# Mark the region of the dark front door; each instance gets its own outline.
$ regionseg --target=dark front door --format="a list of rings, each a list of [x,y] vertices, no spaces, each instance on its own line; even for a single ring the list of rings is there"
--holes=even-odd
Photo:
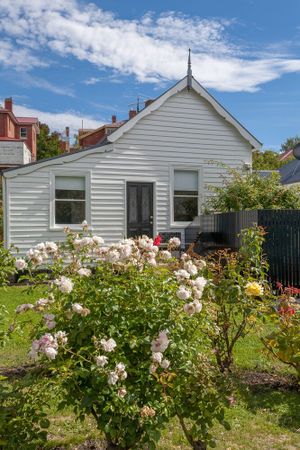
[[[134,237],[144,235],[151,237],[153,237],[153,183],[127,182],[127,237]]]

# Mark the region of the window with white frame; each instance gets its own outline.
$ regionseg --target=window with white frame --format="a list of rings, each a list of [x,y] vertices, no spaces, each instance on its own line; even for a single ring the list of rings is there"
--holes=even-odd
[[[86,199],[85,176],[55,176],[55,224],[59,225],[80,224],[86,219]]]
[[[199,187],[198,176],[198,170],[188,170],[174,169],[174,181],[173,204],[173,208],[174,222],[191,222],[198,213],[198,200],[199,192],[198,185]]]
[[[27,137],[27,128],[25,127],[21,127],[20,130],[20,136],[21,140],[22,138],[26,139]]]

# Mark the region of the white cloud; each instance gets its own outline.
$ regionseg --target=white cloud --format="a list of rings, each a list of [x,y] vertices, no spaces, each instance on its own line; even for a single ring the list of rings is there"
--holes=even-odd
[[[69,125],[71,136],[76,133],[82,126],[82,120],[83,122],[83,127],[92,129],[100,126],[104,123],[103,120],[97,120],[89,116],[85,116],[78,112],[71,111],[59,112],[56,113],[52,112],[42,111],[24,106],[15,104],[14,107],[14,112],[16,116],[25,117],[37,117],[41,123],[45,123],[49,126],[52,131],[56,131],[60,132],[64,131],[65,127]]]
[[[157,17],[150,13],[138,20],[121,20],[111,13],[102,10],[94,4],[81,3],[77,0],[53,0],[49,3],[42,0],[1,0],[0,13],[0,30],[20,44],[22,41],[27,54],[31,48],[33,57],[38,48],[45,53],[50,50],[61,55],[70,55],[80,60],[89,62],[100,68],[110,68],[124,75],[133,75],[141,82],[160,82],[166,80],[177,80],[185,75],[186,68],[187,48],[193,48],[193,72],[196,78],[207,87],[228,91],[245,91],[252,92],[258,89],[261,84],[275,79],[287,73],[300,71],[300,60],[270,52],[268,57],[261,49],[261,56],[250,56],[242,49],[232,43],[228,35],[232,22],[214,19],[209,20],[196,17],[191,18],[174,12],[166,13]],[[87,84],[97,82],[94,76]]]
[[[21,48],[13,44],[8,38],[4,40],[0,41],[0,64],[8,68],[13,68],[18,71],[25,71],[30,70],[35,67],[45,67],[48,65],[44,62],[43,62],[32,54],[29,49],[25,48]]]

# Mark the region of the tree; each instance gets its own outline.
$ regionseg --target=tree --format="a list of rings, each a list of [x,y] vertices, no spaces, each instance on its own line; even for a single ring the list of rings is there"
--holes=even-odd
[[[300,136],[296,135],[293,137],[287,138],[286,141],[281,144],[281,151],[284,152],[288,150],[289,150],[293,149],[296,145],[300,143]]]
[[[209,198],[205,205],[205,211],[215,211],[222,212],[248,210],[263,209],[300,209],[300,192],[299,188],[292,187],[288,188],[280,184],[280,177],[278,173],[272,173],[267,177],[263,177],[258,173],[254,172],[244,173],[238,170],[225,166],[228,175],[224,177],[224,181],[222,186],[210,186],[209,189],[216,194]]]
[[[55,132],[50,132],[50,129],[48,125],[44,123],[39,123],[40,132],[37,137],[37,159],[41,159],[48,158],[60,155],[62,153],[60,145],[60,138],[59,133]]]
[[[253,153],[253,166],[252,166],[254,170],[276,170],[282,166],[283,165],[290,161],[290,158],[286,160],[282,161],[279,160],[279,155],[277,152],[270,150],[266,150],[263,152],[256,150]]]

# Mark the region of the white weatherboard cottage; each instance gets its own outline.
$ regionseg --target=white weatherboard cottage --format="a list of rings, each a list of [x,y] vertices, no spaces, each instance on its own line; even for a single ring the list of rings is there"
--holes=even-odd
[[[8,170],[3,172],[4,224],[5,245],[15,244],[23,253],[40,241],[56,241],[64,238],[63,228],[68,225],[73,229],[80,229],[80,224],[85,218],[95,233],[103,237],[107,243],[116,242],[124,237],[145,234],[153,236],[161,232],[181,232],[184,239],[184,229],[200,211],[202,202],[208,194],[207,185],[222,183],[222,169],[210,163],[211,160],[220,161],[232,167],[252,164],[252,149],[260,149],[261,144],[206,91],[188,72],[187,76],[109,136],[105,145],[88,149]]]

